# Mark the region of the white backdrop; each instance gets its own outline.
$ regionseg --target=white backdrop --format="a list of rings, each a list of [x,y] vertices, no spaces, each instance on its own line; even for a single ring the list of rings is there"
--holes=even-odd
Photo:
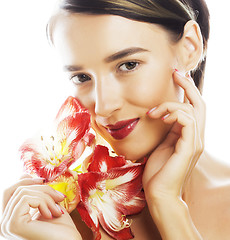
[[[12,0],[8,1],[0,0],[0,155],[1,159],[0,172],[0,191],[7,185],[14,182],[17,177],[21,174],[21,165],[18,156],[18,149],[24,140],[32,135],[54,117],[58,109],[66,97],[71,93],[70,86],[67,79],[63,74],[61,68],[54,51],[49,45],[47,41],[45,31],[46,25],[54,4],[54,0],[39,0],[35,1],[31,0]],[[204,89],[204,98],[207,104],[206,145],[206,149],[212,154],[216,156],[223,161],[230,162],[229,152],[230,144],[229,138],[230,134],[230,87],[229,60],[230,56],[229,5],[226,0],[207,0],[210,9],[211,17],[211,36],[209,46],[207,66]]]

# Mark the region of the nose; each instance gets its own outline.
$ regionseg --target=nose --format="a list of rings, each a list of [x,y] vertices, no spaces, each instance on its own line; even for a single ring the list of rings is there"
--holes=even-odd
[[[109,117],[116,111],[120,109],[121,109],[123,100],[122,97],[121,90],[122,90],[120,85],[119,84],[115,79],[111,78],[101,78],[96,81],[95,82],[95,113],[100,116],[105,117]]]

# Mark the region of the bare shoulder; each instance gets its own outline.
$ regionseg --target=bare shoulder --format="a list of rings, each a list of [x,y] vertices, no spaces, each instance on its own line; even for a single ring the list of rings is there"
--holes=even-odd
[[[225,160],[225,162],[218,159],[205,152],[201,158],[195,173],[196,175],[193,185],[191,189],[192,193],[193,193],[189,203],[190,212],[195,224],[199,231],[205,239],[220,239],[225,240],[229,239],[230,233],[229,222],[230,224],[230,165]]]
[[[204,153],[199,164],[199,165],[204,173],[205,171],[206,176],[214,183],[216,182],[217,185],[229,185],[230,183],[230,155],[229,157],[229,161],[226,161],[226,159],[220,159],[217,157],[213,156],[207,152],[204,152]]]

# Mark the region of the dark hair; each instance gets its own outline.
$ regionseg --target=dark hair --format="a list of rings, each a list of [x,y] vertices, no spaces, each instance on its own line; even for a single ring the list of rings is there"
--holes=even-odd
[[[172,33],[173,38],[176,42],[183,36],[184,26],[188,20],[195,20],[199,24],[203,38],[203,57],[196,69],[191,72],[191,75],[198,89],[202,92],[204,74],[206,59],[207,42],[209,37],[209,12],[206,4],[204,0],[61,0],[60,7],[62,9],[72,13],[101,14],[107,14],[118,15],[130,19],[145,22],[158,24],[167,30]]]

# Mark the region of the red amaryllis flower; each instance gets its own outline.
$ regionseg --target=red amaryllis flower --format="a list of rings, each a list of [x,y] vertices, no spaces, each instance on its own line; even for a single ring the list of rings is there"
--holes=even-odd
[[[144,194],[142,190],[142,175],[144,168],[144,163],[133,163],[130,161],[125,160],[125,158],[121,156],[113,157],[109,156],[108,148],[100,145],[96,145],[93,157],[88,169],[89,172],[78,175],[78,185],[79,183],[81,201],[78,205],[77,208],[82,218],[85,222],[94,232],[97,240],[101,239],[101,235],[99,231],[99,223],[108,234],[114,238],[120,240],[124,240],[134,238],[130,228],[130,224],[125,216],[139,213],[144,208],[145,204]]]
[[[20,149],[21,153],[21,158],[24,162],[25,169],[28,173],[37,175],[37,176],[45,178],[47,182],[52,181],[66,171],[70,165],[80,157],[86,146],[92,143],[93,136],[89,133],[90,125],[90,115],[88,111],[80,105],[80,103],[74,97],[69,97],[62,106],[56,118],[54,126],[54,131],[48,136],[43,135],[37,139],[31,139],[24,143]]]

